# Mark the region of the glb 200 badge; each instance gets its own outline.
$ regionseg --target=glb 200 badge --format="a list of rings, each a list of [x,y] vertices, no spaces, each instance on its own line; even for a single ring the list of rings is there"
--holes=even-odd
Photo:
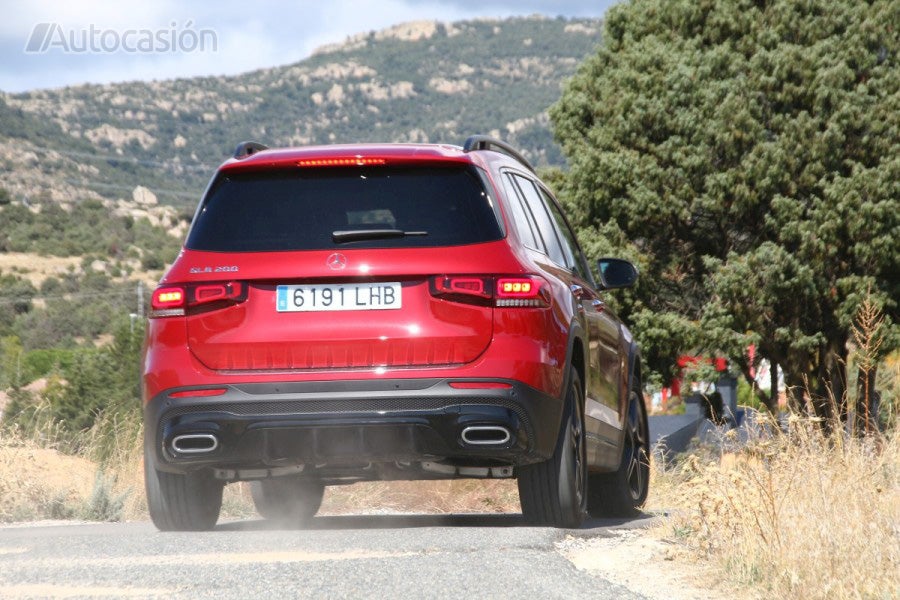
[[[206,266],[204,267],[191,267],[188,272],[192,274],[209,273],[231,273],[240,271],[238,266]]]

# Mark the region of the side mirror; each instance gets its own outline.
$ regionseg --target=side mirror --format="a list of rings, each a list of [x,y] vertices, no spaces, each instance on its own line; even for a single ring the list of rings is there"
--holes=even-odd
[[[600,282],[603,289],[613,289],[629,287],[633,286],[638,277],[638,272],[636,267],[628,261],[622,259],[612,258],[600,258],[598,263]]]

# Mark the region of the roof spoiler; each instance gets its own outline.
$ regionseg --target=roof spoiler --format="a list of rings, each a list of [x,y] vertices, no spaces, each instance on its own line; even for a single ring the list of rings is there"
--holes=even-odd
[[[473,135],[466,140],[463,147],[463,152],[470,152],[476,150],[493,150],[509,156],[519,162],[531,172],[535,172],[534,168],[525,157],[510,145],[500,140],[484,135]]]
[[[252,141],[246,141],[239,143],[234,152],[233,158],[240,160],[250,156],[260,151],[267,150],[268,146]]]

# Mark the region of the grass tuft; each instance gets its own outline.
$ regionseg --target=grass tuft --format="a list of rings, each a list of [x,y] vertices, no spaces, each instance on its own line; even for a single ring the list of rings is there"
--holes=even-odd
[[[115,488],[116,476],[107,476],[101,471],[97,471],[93,489],[90,498],[86,501],[81,515],[85,520],[115,522],[123,520],[125,501],[130,494],[130,490],[122,493],[116,493]]]

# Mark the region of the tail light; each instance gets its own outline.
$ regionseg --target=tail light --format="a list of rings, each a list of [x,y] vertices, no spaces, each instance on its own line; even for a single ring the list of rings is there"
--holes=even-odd
[[[534,276],[502,277],[486,276],[452,276],[444,275],[432,278],[430,286],[432,295],[443,299],[465,303],[501,307],[547,307],[550,303],[550,294],[545,282],[541,278]]]
[[[430,288],[433,296],[453,301],[472,304],[490,305],[493,297],[492,292],[493,279],[489,277],[463,276],[438,276],[432,278]]]
[[[231,304],[241,301],[245,299],[245,286],[240,282],[229,282],[223,283],[205,284],[189,287],[188,302],[189,307],[208,304],[221,303]]]
[[[247,295],[246,285],[241,282],[222,282],[216,283],[192,284],[181,286],[162,286],[154,290],[151,299],[151,307],[150,318],[158,318],[176,316],[183,316],[188,313],[219,309],[244,301]]]
[[[517,277],[513,278],[498,278],[496,286],[496,307],[544,307],[549,306],[549,293],[541,280],[535,277]]]
[[[180,287],[159,287],[154,290],[151,299],[151,305],[150,318],[154,318],[185,315],[184,311],[186,304],[186,292],[184,288]]]

